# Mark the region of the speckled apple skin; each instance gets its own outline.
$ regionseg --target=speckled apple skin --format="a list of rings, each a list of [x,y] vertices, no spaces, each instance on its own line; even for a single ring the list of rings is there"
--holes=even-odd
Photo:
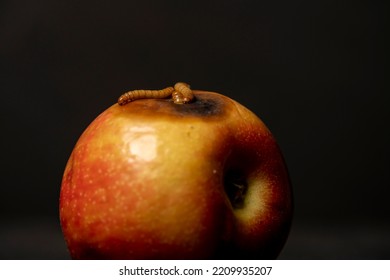
[[[272,259],[277,257],[287,238],[292,217],[292,195],[288,173],[281,153],[272,135],[260,119],[243,106],[228,97],[212,92],[194,91],[197,102],[181,105],[166,99],[147,99],[134,101],[124,106],[113,105],[96,118],[81,135],[72,152],[65,169],[60,194],[60,223],[72,258],[77,259]],[[225,193],[224,184],[225,173],[237,169],[247,177],[248,188],[243,205],[240,209],[233,207]]]

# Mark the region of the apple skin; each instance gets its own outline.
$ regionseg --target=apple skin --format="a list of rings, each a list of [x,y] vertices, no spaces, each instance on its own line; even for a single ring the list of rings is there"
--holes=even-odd
[[[287,239],[292,218],[292,193],[287,169],[275,139],[261,120],[253,113],[232,99],[217,93],[193,90],[197,101],[179,106],[168,99],[145,99],[134,101],[124,106],[113,105],[97,117],[82,134],[72,152],[65,168],[60,195],[60,223],[72,259],[273,259],[277,257]],[[238,193],[238,204],[233,198],[226,193]],[[243,193],[237,192],[239,186],[245,186]]]

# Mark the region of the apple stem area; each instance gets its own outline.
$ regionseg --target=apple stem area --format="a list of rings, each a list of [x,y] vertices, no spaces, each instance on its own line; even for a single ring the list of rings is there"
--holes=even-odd
[[[243,208],[244,204],[245,197],[248,187],[247,181],[246,181],[244,176],[240,172],[231,170],[227,172],[226,173],[224,180],[224,185],[225,191],[233,208],[236,209]]]

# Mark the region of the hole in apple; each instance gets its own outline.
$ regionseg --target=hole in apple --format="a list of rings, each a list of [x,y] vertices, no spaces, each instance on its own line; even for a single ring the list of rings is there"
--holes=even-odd
[[[229,170],[226,174],[224,178],[224,185],[225,191],[233,208],[236,209],[242,208],[244,207],[244,203],[245,197],[248,187],[248,186],[247,182],[243,173],[237,170]]]

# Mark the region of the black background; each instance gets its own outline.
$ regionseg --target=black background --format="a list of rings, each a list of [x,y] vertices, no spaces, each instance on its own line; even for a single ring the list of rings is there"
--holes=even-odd
[[[286,159],[293,183],[295,200],[295,215],[292,231],[280,259],[390,259],[389,184],[389,102],[385,100],[384,77],[385,54],[384,37],[385,13],[381,3],[373,1],[232,1],[146,1],[15,1],[5,0],[0,3],[0,68],[1,116],[0,259],[52,259],[69,258],[61,233],[58,218],[58,200],[62,175],[68,156],[81,133],[98,114],[115,102],[120,94],[131,89],[162,88],[184,80],[194,88],[220,92],[238,101],[253,111],[266,123],[277,139]]]

